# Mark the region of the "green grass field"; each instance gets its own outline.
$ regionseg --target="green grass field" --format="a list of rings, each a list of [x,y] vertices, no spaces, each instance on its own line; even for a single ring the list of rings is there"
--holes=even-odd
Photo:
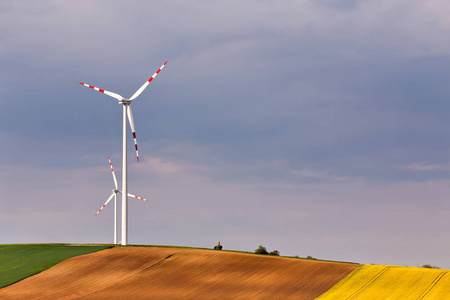
[[[13,244],[11,245],[0,245],[0,288],[4,287],[25,278],[43,271],[61,262],[66,259],[76,256],[90,253],[114,247],[111,245],[83,245],[61,244]]]
[[[266,256],[270,256],[271,255],[267,255],[257,254],[253,252],[237,250],[231,250],[227,249],[219,250],[215,250],[212,248],[195,247],[187,246],[182,246],[160,245],[148,245],[131,244],[124,246],[127,247],[148,247],[167,248],[171,248],[192,249],[202,250],[219,251],[230,252],[239,253],[250,254]],[[339,261],[322,259],[312,258],[313,259],[295,256],[284,256],[280,255],[282,256],[276,256],[278,257],[289,258],[306,260],[310,260],[326,262],[332,262],[350,264],[359,264],[359,263],[343,261]]]

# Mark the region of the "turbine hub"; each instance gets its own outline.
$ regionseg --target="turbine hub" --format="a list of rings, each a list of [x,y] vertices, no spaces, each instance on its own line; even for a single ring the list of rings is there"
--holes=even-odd
[[[131,100],[127,99],[122,99],[117,103],[122,104],[130,104],[131,102]]]

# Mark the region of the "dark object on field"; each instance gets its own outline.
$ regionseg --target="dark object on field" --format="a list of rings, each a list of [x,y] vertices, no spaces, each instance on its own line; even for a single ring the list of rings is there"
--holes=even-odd
[[[271,251],[270,253],[268,252],[266,248],[261,245],[260,244],[259,248],[254,251],[255,254],[270,255],[275,256],[279,256],[280,254],[278,250]]]
[[[256,249],[254,253],[258,254],[267,255],[269,254],[265,247],[264,248],[261,244],[258,249]]]
[[[218,241],[216,246],[214,246],[214,250],[222,250],[223,247],[222,246],[220,243],[220,241]]]
[[[429,264],[426,264],[421,267],[426,268],[437,269],[441,269],[439,267],[433,266]]]
[[[273,250],[275,251],[272,251],[268,254],[274,256],[279,256],[280,254],[278,250]]]
[[[306,259],[315,260],[317,259],[313,257],[308,255],[306,258]]]

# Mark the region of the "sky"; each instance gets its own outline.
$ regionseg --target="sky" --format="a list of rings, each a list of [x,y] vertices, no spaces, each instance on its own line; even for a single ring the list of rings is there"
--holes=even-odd
[[[93,216],[110,195],[113,183],[107,159],[110,155],[120,186],[122,150],[122,108],[114,99],[78,84],[83,82],[129,97],[167,60],[167,65],[132,105],[141,162],[136,162],[132,139],[128,137],[129,191],[150,201],[129,200],[129,244],[175,245],[212,248],[219,240],[225,249],[253,251],[260,245],[284,255],[364,263],[416,266],[427,264],[449,269],[450,185],[450,63],[450,4],[444,0],[363,0],[227,1],[0,1],[0,243],[113,243],[113,202],[97,216]]]

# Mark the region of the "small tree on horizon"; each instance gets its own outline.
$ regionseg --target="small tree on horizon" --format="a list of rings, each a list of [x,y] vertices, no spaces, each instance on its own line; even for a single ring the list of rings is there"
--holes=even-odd
[[[272,251],[268,254],[274,256],[279,256],[280,254],[278,250],[273,250],[275,251]]]
[[[269,254],[265,247],[264,248],[261,244],[258,249],[256,249],[254,253],[258,254],[267,255]]]
[[[426,268],[437,269],[441,269],[439,267],[433,266],[429,264],[426,264],[421,267]]]

